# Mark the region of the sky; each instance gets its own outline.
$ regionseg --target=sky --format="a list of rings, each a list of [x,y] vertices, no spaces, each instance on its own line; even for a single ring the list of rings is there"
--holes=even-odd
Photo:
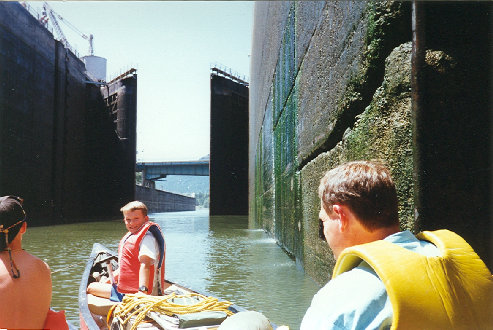
[[[135,67],[138,75],[137,109],[137,161],[171,161],[196,160],[209,154],[210,118],[210,68],[216,65],[249,82],[251,41],[253,21],[253,1],[62,1],[48,2],[53,10],[64,19],[58,21],[70,45],[77,49],[80,56],[88,55],[89,42],[67,25],[64,20],[76,27],[83,35],[93,34],[94,55],[107,58],[107,81]],[[43,2],[27,2],[34,8],[39,8]]]

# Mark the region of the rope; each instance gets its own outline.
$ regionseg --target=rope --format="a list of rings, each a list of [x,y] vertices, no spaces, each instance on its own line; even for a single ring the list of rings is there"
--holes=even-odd
[[[115,305],[115,307],[108,316],[108,322],[112,312],[113,318],[118,318],[123,325],[127,323],[131,318],[135,316],[134,322],[130,330],[135,330],[140,322],[142,322],[149,312],[154,312],[168,315],[169,316],[206,311],[216,311],[225,312],[228,316],[234,313],[227,308],[233,304],[228,301],[218,301],[217,298],[205,296],[200,294],[192,293],[185,295],[177,295],[174,293],[166,296],[154,296],[139,294],[126,294],[121,303]],[[182,305],[171,302],[172,298],[191,298],[196,297],[200,300],[196,304]]]

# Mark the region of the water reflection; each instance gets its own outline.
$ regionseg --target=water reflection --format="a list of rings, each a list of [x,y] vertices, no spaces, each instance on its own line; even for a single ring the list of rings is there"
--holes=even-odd
[[[248,221],[247,217],[211,217],[211,228],[210,232],[212,249],[208,264],[212,276],[207,289],[248,309],[252,309],[262,312],[278,325],[287,324],[293,329],[297,329],[313,295],[318,289],[315,283],[302,272],[296,268],[295,262],[288,257],[277,245],[274,239],[267,236],[263,230],[246,228]]]
[[[172,281],[177,282],[200,291],[205,291],[206,287],[204,279],[209,277],[208,272],[206,256],[210,249],[209,232],[209,221],[208,210],[199,210],[201,211],[189,212],[157,213],[150,216],[152,220],[159,224],[164,234],[166,243],[166,278]]]
[[[166,241],[166,278],[231,301],[245,308],[260,311],[277,324],[287,324],[293,329],[297,329],[314,293],[318,290],[318,286],[300,270],[296,268],[295,262],[288,257],[264,231],[256,229],[248,229],[247,217],[234,216],[222,217],[209,217],[207,209],[193,212],[159,213],[150,215],[151,219],[160,225],[164,233]],[[121,220],[88,223],[47,227],[30,228],[24,237],[24,245],[25,249],[43,259],[49,264],[53,272],[53,297],[52,306],[57,309],[65,309],[67,316],[74,324],[78,324],[78,308],[77,296],[79,284],[85,263],[94,242],[101,243],[116,251],[119,240],[127,232]]]
[[[62,309],[66,311],[67,318],[74,324],[78,324],[79,320],[78,311],[78,289],[85,264],[90,253],[94,242],[98,242],[116,250],[119,240],[126,231],[122,221],[112,221],[89,223],[29,228],[23,239],[23,248],[47,262],[52,270],[52,307],[56,309]]]

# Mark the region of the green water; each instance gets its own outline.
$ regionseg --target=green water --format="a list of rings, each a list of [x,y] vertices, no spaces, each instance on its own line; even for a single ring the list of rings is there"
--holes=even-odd
[[[166,278],[197,290],[206,292],[233,302],[241,307],[262,312],[273,322],[279,325],[288,325],[292,329],[297,329],[314,293],[319,289],[318,285],[302,272],[275,242],[262,230],[248,228],[247,217],[239,216],[209,217],[207,209],[192,212],[160,213],[150,214],[150,218],[161,226],[165,236],[167,250],[166,257]],[[97,242],[116,250],[119,241],[126,231],[122,220],[30,228],[23,239],[23,246],[29,252],[45,260],[52,270],[53,291],[52,308],[66,310],[67,318],[75,325],[79,325],[78,306],[78,291],[82,273],[93,243]]]

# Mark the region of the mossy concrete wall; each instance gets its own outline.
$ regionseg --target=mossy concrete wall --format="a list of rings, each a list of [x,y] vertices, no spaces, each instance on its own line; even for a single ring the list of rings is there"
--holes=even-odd
[[[405,229],[413,229],[413,179],[411,100],[410,85],[411,43],[405,43],[394,50],[386,60],[386,69],[383,82],[377,89],[373,98],[363,112],[357,116],[356,121],[352,127],[348,127],[340,141],[330,150],[320,154],[301,169],[303,200],[303,228],[304,252],[302,256],[306,271],[322,281],[328,278],[332,266],[335,262],[325,241],[318,238],[318,214],[320,207],[320,202],[317,192],[319,182],[325,171],[343,162],[358,159],[373,159],[384,160],[390,168],[398,190],[401,227]]]
[[[274,236],[280,245],[319,283],[326,282],[335,263],[326,243],[318,237],[318,214],[320,206],[317,190],[320,179],[327,170],[345,161],[364,159],[377,159],[386,163],[392,172],[398,191],[401,228],[416,231],[422,229],[415,219],[415,204],[416,188],[414,154],[417,146],[413,144],[414,128],[411,81],[412,73],[412,3],[392,1],[285,1],[281,2],[256,2],[252,50],[250,95],[249,194],[250,222],[252,226],[262,227]]]
[[[375,158],[386,160],[401,182],[411,182],[412,171],[410,103],[410,45],[400,47],[388,62],[391,72],[400,74],[395,77],[390,73],[383,87],[385,61],[393,49],[410,40],[410,33],[405,27],[410,24],[410,5],[394,2],[370,3],[360,1],[318,2],[262,2],[256,4],[252,61],[250,111],[251,115],[250,160],[250,207],[251,221],[269,231],[288,252],[293,255],[306,271],[320,281],[326,280],[332,263],[326,243],[318,238],[318,221],[319,202],[316,193],[319,179],[327,169],[345,160]],[[407,199],[402,208],[403,218],[410,223],[412,218]],[[408,184],[400,189],[401,200],[406,199],[412,186]],[[388,98],[386,103],[371,100],[376,91]],[[398,60],[400,69],[393,69],[392,62]],[[408,74],[402,82],[402,72],[407,68]]]

